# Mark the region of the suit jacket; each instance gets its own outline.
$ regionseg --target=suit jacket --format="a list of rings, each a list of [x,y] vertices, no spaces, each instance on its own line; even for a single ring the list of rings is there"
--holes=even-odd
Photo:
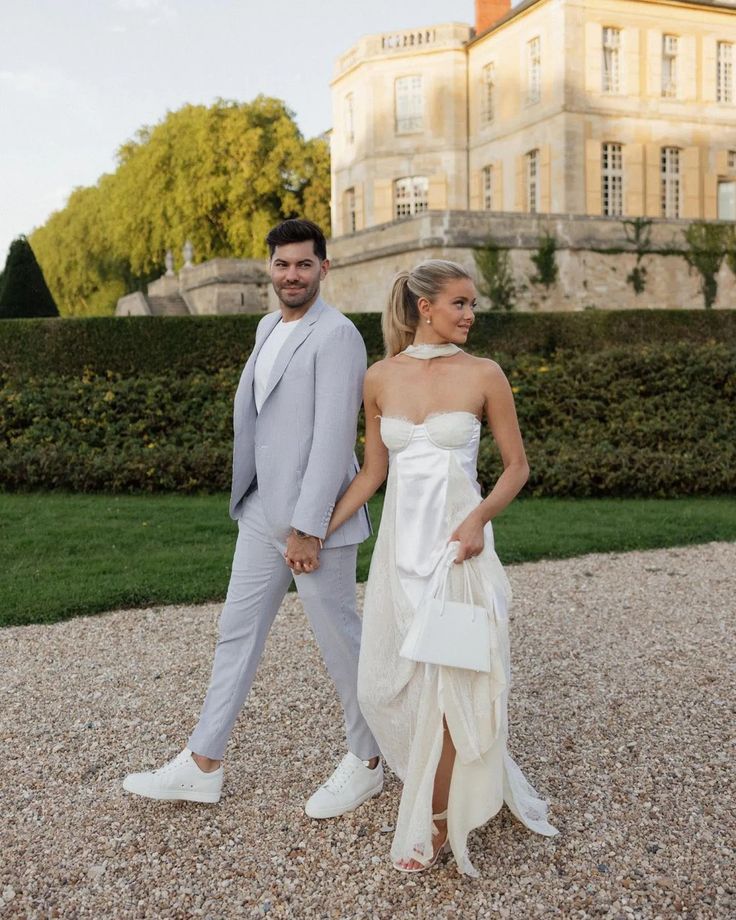
[[[354,453],[358,414],[367,362],[363,338],[350,320],[319,297],[283,345],[272,368],[260,414],[256,410],[253,389],[255,363],[263,344],[281,317],[280,311],[264,316],[257,328],[255,346],[243,370],[234,403],[233,469],[230,514],[233,519],[239,518],[244,497],[257,484],[271,536],[284,543],[292,527],[323,539],[336,502],[360,469]],[[360,543],[372,533],[367,510],[364,506],[325,541],[325,547]]]

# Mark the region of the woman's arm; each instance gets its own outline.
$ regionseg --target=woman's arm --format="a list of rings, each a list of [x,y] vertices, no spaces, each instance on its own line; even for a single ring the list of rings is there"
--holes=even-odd
[[[331,518],[327,532],[328,536],[338,528],[372,497],[386,478],[388,465],[388,452],[380,437],[380,421],[377,400],[378,384],[381,374],[379,365],[373,365],[366,374],[364,384],[365,438],[364,460],[362,467],[336,505]]]
[[[460,562],[481,552],[484,546],[483,527],[509,505],[528,479],[529,469],[517,418],[512,391],[507,379],[499,366],[493,361],[484,373],[484,397],[486,413],[493,436],[501,455],[504,469],[490,493],[468,516],[451,535],[450,542],[457,541],[461,544],[456,561]]]

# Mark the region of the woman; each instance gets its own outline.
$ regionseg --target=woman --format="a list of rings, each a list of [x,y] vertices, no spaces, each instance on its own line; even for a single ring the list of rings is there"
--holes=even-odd
[[[506,702],[510,678],[507,619],[510,588],[493,546],[491,520],[513,500],[529,474],[509,383],[497,363],[462,352],[475,317],[476,293],[472,278],[462,266],[443,260],[429,260],[397,276],[383,320],[387,357],[369,368],[364,385],[366,436],[364,465],[334,510],[329,533],[341,525],[388,479],[382,520],[366,588],[358,692],[362,709],[387,761],[404,783],[391,855],[395,868],[409,873],[430,867],[449,844],[460,872],[477,876],[465,848],[468,833],[491,818],[506,801],[513,814],[529,828],[547,836],[557,832],[546,820],[547,809],[506,750]],[[399,650],[421,598],[435,593],[449,567],[449,595],[461,600],[466,572],[475,602],[489,609],[495,664],[490,673],[420,663],[400,657]],[[505,468],[490,494],[482,501],[475,473],[482,416],[486,415]]]

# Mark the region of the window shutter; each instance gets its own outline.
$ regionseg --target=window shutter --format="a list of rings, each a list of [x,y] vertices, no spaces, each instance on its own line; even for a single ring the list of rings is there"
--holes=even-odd
[[[707,173],[704,177],[704,203],[703,216],[705,220],[717,220],[718,212],[717,198],[718,194],[718,177],[716,173]]]
[[[661,194],[661,153],[659,144],[646,144],[645,183],[645,215],[649,217],[662,217]]]
[[[493,166],[492,187],[492,191],[493,211],[504,211],[503,194],[503,183],[502,179],[503,173],[503,164],[500,160],[494,162]]]
[[[539,152],[539,198],[538,211],[541,213],[551,213],[551,159],[550,144],[540,145]]]
[[[644,202],[644,176],[643,145],[638,143],[623,145],[623,173],[624,195],[624,215],[631,217],[638,217],[643,216],[645,211]]]
[[[525,182],[525,156],[522,154],[516,157],[516,210],[523,212],[527,210]]]
[[[373,210],[374,224],[380,224],[392,221],[394,219],[393,206],[393,184],[391,180],[383,179],[375,179],[373,185]]]
[[[715,36],[703,36],[702,41],[702,98],[704,102],[716,102],[716,89],[717,81],[716,72],[717,66],[716,61],[717,49]]]
[[[701,152],[699,147],[687,147],[683,152],[683,217],[697,219],[701,218],[701,193],[700,166]]]
[[[482,175],[481,171],[472,171],[470,179],[470,210],[482,210]]]
[[[365,226],[364,199],[363,184],[355,184],[355,216],[356,230],[362,230]]]
[[[585,87],[587,91],[599,95],[602,90],[602,26],[598,23],[587,22],[585,28]]]
[[[622,65],[623,69],[621,88],[630,96],[636,98],[641,96],[640,73],[640,56],[639,52],[640,42],[640,30],[632,27],[622,31],[623,57]]]
[[[429,177],[428,196],[428,210],[447,210],[447,180],[444,174],[434,175]]]
[[[601,144],[599,140],[587,139],[585,143],[585,204],[586,213],[590,215],[601,215],[602,211],[601,192]]]
[[[646,66],[647,76],[647,92],[648,96],[656,98],[661,96],[662,82],[662,33],[657,30],[649,29],[646,34],[647,54]]]
[[[693,101],[697,99],[696,75],[696,45],[695,36],[682,36],[680,40],[680,50],[677,63],[677,97],[686,100]]]

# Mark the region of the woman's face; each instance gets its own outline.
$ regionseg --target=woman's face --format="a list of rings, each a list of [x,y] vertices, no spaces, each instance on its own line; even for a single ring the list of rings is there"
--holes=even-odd
[[[417,305],[421,316],[423,338],[436,338],[459,345],[465,345],[470,328],[475,320],[474,311],[477,304],[477,293],[473,281],[463,278],[449,280],[432,303],[425,298],[419,298]]]

